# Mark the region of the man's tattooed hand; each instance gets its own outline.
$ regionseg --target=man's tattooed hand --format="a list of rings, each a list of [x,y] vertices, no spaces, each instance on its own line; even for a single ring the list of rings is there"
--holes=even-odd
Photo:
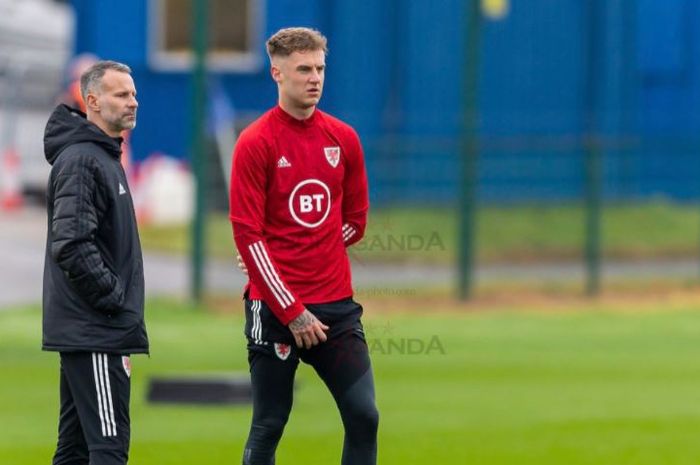
[[[305,309],[303,313],[290,322],[288,326],[295,340],[296,344],[299,348],[304,347],[308,349],[322,342],[325,342],[327,338],[325,332],[330,328],[318,320],[312,313]]]

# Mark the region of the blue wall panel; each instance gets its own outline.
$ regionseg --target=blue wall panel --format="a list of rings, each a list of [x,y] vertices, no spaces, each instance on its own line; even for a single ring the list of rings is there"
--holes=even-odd
[[[696,0],[674,0],[667,2],[656,2],[645,0],[640,2],[637,10],[639,47],[638,52],[639,61],[638,66],[641,82],[639,98],[639,119],[640,133],[643,140],[638,152],[641,174],[642,195],[662,194],[681,199],[697,198],[700,193],[697,180],[700,175],[700,138],[699,102],[700,80],[698,46],[700,39],[700,9]]]

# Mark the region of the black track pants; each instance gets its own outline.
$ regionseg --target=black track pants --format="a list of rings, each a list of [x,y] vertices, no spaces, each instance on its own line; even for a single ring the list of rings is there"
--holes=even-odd
[[[127,464],[130,436],[129,400],[130,396],[130,372],[129,357],[112,354],[79,352],[81,353],[61,353],[60,388],[60,412],[57,448],[53,460],[53,465],[122,465]]]
[[[264,341],[257,338],[248,338],[249,361],[253,391],[253,419],[243,458],[243,465],[273,465],[275,461],[275,452],[292,409],[294,377],[300,360],[312,366],[324,382],[333,396],[342,418],[345,434],[341,465],[376,465],[378,414],[375,404],[375,390],[367,344],[360,326],[350,324],[341,332],[330,333],[328,340],[310,349],[298,349],[291,345]],[[336,321],[327,322],[331,328],[342,326]],[[253,317],[259,304],[252,301]],[[253,329],[261,324],[259,320],[253,324]],[[359,319],[359,315],[352,317]]]

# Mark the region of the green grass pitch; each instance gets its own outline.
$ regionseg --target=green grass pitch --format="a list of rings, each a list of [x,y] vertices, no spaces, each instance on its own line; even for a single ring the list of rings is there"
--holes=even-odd
[[[687,465],[700,463],[700,311],[692,304],[647,311],[610,311],[597,304],[586,310],[546,312],[515,308],[449,315],[419,303],[408,313],[378,313],[367,304],[367,332],[372,345],[380,413],[379,463],[385,465],[423,464],[594,465]],[[250,415],[250,407],[178,407],[147,404],[144,399],[147,379],[152,375],[246,371],[240,313],[224,314],[199,311],[173,301],[149,301],[148,319],[153,355],[133,358],[132,427],[131,465],[161,465],[239,463]],[[0,465],[43,465],[49,463],[55,441],[58,404],[58,355],[40,352],[40,311],[34,307],[0,312]],[[324,465],[339,463],[342,438],[341,422],[330,397],[309,367],[301,366],[293,413],[278,451],[277,464]]]

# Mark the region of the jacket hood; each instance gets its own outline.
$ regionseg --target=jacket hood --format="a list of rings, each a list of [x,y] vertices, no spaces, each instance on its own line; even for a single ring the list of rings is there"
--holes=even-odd
[[[57,106],[49,118],[44,132],[44,147],[45,157],[52,166],[58,156],[67,146],[83,142],[92,142],[100,146],[108,153],[118,159],[121,154],[121,138],[113,138],[104,133],[99,127],[87,120],[85,113],[63,104]]]

